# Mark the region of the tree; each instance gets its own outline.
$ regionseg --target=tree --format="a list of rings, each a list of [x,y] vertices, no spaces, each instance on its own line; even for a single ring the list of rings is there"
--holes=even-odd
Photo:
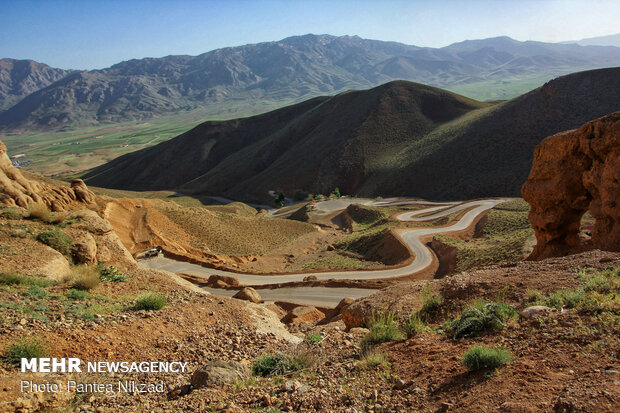
[[[338,187],[336,187],[332,192],[331,194],[336,198],[340,198],[341,196],[341,194]]]
[[[281,192],[279,192],[275,199],[275,202],[276,206],[283,207],[285,203],[285,198],[283,193]]]

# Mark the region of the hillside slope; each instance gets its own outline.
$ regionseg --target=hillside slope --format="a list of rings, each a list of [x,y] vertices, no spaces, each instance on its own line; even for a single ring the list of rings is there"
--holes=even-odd
[[[74,128],[115,122],[132,121],[195,111],[209,117],[230,118],[244,114],[260,112],[321,95],[332,94],[351,89],[364,89],[394,80],[409,80],[492,99],[512,98],[556,76],[580,70],[620,65],[620,48],[612,47],[567,45],[536,42],[521,42],[505,37],[461,42],[441,49],[425,48],[397,43],[364,39],[354,36],[304,35],[276,41],[215,50],[196,56],[175,56],[129,60],[105,69],[75,73],[43,89],[39,88],[18,103],[0,114],[0,130],[7,132]]]
[[[581,125],[587,121],[620,109],[620,67],[579,73],[559,78],[527,94],[508,102],[494,105],[480,103],[442,90],[407,82],[393,82],[370,90],[344,93],[331,98],[319,98],[259,116],[224,122],[208,122],[168,142],[121,157],[88,173],[85,177],[91,185],[127,189],[178,189],[185,193],[217,194],[237,199],[265,202],[269,189],[280,190],[291,197],[297,192],[328,192],[338,186],[344,193],[368,196],[384,195],[410,195],[434,199],[462,199],[489,196],[517,196],[531,166],[533,148],[546,136]]]
[[[127,189],[143,189],[182,188],[183,192],[223,194],[243,198],[246,194],[257,200],[264,199],[269,189],[284,189],[288,194],[298,190],[316,192],[331,190],[337,185],[346,193],[352,193],[362,184],[366,176],[383,167],[392,154],[441,125],[468,112],[488,105],[428,86],[401,81],[391,83],[369,90],[344,93],[331,98],[321,97],[255,117],[223,122],[207,122],[168,142],[118,158],[88,173],[85,178],[93,185]]]

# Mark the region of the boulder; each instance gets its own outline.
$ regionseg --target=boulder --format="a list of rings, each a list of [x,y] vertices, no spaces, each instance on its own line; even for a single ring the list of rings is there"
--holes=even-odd
[[[303,282],[309,282],[318,281],[318,277],[315,275],[311,275],[303,278]]]
[[[250,374],[248,367],[238,362],[230,360],[216,360],[214,361],[210,361],[196,370],[191,377],[191,384],[193,388],[197,388],[213,386],[218,386],[233,383],[238,380],[243,380],[249,378]]]
[[[538,317],[546,315],[546,314],[552,310],[550,307],[540,305],[538,306],[531,306],[526,308],[521,312],[521,316],[529,319]]]
[[[288,324],[315,323],[321,320],[325,317],[325,314],[312,306],[298,306],[289,311],[286,316],[282,318],[281,322]]]
[[[253,288],[251,287],[244,287],[243,289],[236,293],[233,297],[238,299],[245,300],[255,303],[261,303],[262,299],[258,292]]]
[[[213,274],[208,278],[207,283],[208,285],[222,285],[222,284],[226,286],[237,287],[241,287],[242,285],[241,284],[235,277],[222,275]],[[218,282],[222,282],[219,284],[218,283]]]
[[[527,181],[522,188],[522,196],[531,206],[529,217],[536,234],[537,244],[529,258],[534,260],[580,252],[582,248],[579,237],[581,216],[588,210],[596,220],[592,233],[592,247],[609,251],[620,251],[620,111],[609,115],[587,123],[579,129],[561,133],[547,138],[536,147],[532,168]]]
[[[79,179],[73,179],[71,183],[71,188],[73,191],[77,200],[86,204],[95,204],[95,197],[94,193],[89,190],[83,180]]]
[[[90,233],[81,231],[74,236],[72,249],[72,253],[76,261],[80,263],[87,264],[96,264],[97,260],[96,256],[97,254],[97,247],[96,242],[94,238]]]

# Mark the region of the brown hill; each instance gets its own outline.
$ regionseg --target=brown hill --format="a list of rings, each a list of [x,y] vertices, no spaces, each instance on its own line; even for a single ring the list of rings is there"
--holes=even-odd
[[[366,176],[381,169],[393,154],[442,125],[466,113],[489,106],[442,90],[418,84],[399,81],[368,90],[343,93],[334,97],[321,97],[259,116],[223,122],[207,122],[168,142],[121,157],[88,173],[86,178],[92,185],[128,189],[153,189],[182,187],[185,192],[227,194],[234,197],[266,200],[268,190],[281,188],[289,195],[296,191],[327,192],[337,186],[346,193],[353,193],[360,187]]]
[[[545,137],[561,131],[574,128],[590,120],[620,109],[620,67],[578,73],[558,78],[527,94],[505,103],[494,105],[480,103],[436,88],[402,81],[392,82],[370,90],[344,93],[330,98],[322,97],[259,116],[223,122],[207,122],[168,142],[121,157],[86,174],[87,182],[97,186],[128,189],[178,189],[184,193],[216,194],[244,200],[267,201],[269,189],[280,190],[290,197],[298,192],[325,193],[338,186],[344,193],[369,196],[384,195],[411,195],[437,199],[458,199],[488,196],[518,196],[521,184],[526,180],[532,160],[533,148]]]

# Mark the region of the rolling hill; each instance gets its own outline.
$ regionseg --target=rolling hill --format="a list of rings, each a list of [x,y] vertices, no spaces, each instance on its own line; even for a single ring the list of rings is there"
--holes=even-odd
[[[589,120],[620,109],[620,67],[578,73],[558,78],[533,91],[507,102],[496,104],[482,103],[433,87],[402,81],[393,82],[368,90],[342,93],[332,97],[321,97],[257,116],[229,121],[207,122],[167,142],[123,156],[89,172],[84,178],[90,185],[135,190],[176,189],[184,193],[219,195],[246,201],[266,202],[269,190],[280,190],[289,196],[306,192],[327,192],[338,186],[343,193],[369,196],[410,195],[434,199],[460,199],[487,196],[517,196],[530,168],[534,147],[546,136],[578,126]]]
[[[395,80],[409,80],[447,89],[480,99],[510,99],[556,76],[582,70],[620,65],[620,48],[534,42],[521,42],[505,37],[460,42],[440,49],[418,47],[398,43],[363,39],[356,36],[304,35],[276,41],[215,50],[196,56],[172,56],[129,60],[102,70],[58,73],[56,77],[49,75],[44,79],[57,80],[51,84],[42,82],[9,99],[0,97],[4,111],[0,112],[0,133],[16,133],[40,130],[61,130],[119,122],[132,121],[197,112],[205,117],[226,119],[258,113],[318,96],[354,89],[364,89]],[[6,87],[0,77],[0,90]]]

